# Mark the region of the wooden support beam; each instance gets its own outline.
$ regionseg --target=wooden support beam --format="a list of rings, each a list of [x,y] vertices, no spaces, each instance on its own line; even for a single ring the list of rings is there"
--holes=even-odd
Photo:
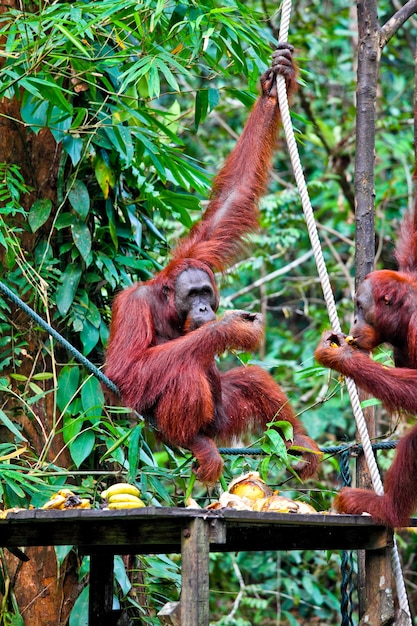
[[[209,626],[209,542],[210,532],[209,521],[200,518],[196,518],[188,523],[184,528],[182,535],[182,581],[181,604],[181,626]]]
[[[364,568],[366,576],[362,590],[362,605],[364,609],[358,626],[389,626],[394,624],[394,610],[393,587],[391,567],[391,549],[388,547],[379,550],[375,550],[371,552],[363,551],[364,561]]]
[[[89,626],[116,626],[116,616],[112,613],[114,586],[114,557],[113,553],[92,553],[90,556],[90,580],[89,603]]]

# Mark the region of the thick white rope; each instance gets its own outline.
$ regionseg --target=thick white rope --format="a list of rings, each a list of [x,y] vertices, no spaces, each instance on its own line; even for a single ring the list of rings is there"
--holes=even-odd
[[[293,130],[284,77],[279,75],[277,79],[278,97],[282,121],[294,174],[299,191],[311,244],[313,251],[327,309],[332,328],[335,333],[340,333],[341,329],[333,293],[323,255],[313,212]],[[359,435],[375,492],[379,495],[383,495],[383,487],[364,416],[362,410],[356,385],[352,379],[346,377],[346,384]],[[411,625],[411,616],[397,546],[394,538],[392,553],[393,572],[395,580],[400,608],[407,614]],[[287,42],[291,10],[291,0],[283,0],[279,37],[279,42]]]

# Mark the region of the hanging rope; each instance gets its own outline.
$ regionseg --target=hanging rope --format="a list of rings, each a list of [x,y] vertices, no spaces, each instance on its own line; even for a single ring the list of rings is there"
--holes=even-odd
[[[68,350],[69,353],[89,371],[93,374],[114,393],[118,396],[121,394],[115,384],[106,376],[81,353],[32,309],[2,282],[0,282],[0,292],[7,296],[7,298],[18,306],[42,328],[64,347]]]
[[[313,251],[327,309],[332,328],[335,333],[340,333],[341,329],[334,298],[319,239],[312,206],[310,201],[291,121],[284,76],[277,76],[278,98],[283,125],[295,178],[299,191],[311,244]],[[362,410],[356,385],[352,379],[347,378],[346,383],[357,427],[362,444],[366,461],[369,469],[374,490],[379,495],[383,495],[383,486],[373,451],[365,419]],[[411,626],[411,616],[395,537],[392,553],[393,571],[396,583],[398,597],[400,608],[408,615]],[[283,0],[279,37],[279,41],[286,42],[288,37],[291,9],[291,0]]]

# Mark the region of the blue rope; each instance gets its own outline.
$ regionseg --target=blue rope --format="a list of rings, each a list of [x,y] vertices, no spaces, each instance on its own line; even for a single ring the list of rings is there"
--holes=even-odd
[[[353,626],[352,613],[353,612],[352,601],[353,584],[352,580],[353,568],[353,552],[350,550],[341,550],[341,572],[342,576],[341,583],[341,600],[340,604],[342,617],[341,626]],[[343,486],[351,486],[352,480],[349,464],[349,459],[351,452],[350,448],[345,448],[340,454],[340,459],[339,464],[341,481]]]
[[[357,456],[362,453],[363,448],[361,444],[354,443],[352,444],[344,444],[319,448],[321,452],[329,456],[337,455],[341,455],[340,470],[343,487],[351,484],[343,481],[342,463],[346,462],[347,468],[344,468],[347,477],[350,472],[347,464],[347,459],[350,457]],[[229,448],[224,447],[219,448],[219,452],[224,455],[230,455],[261,456],[267,454],[260,448]],[[372,444],[372,449],[377,450],[394,449],[397,445],[398,441],[386,441]],[[345,458],[343,456],[346,452]]]
[[[24,311],[40,326],[50,335],[64,347],[68,350],[69,353],[89,371],[93,374],[114,393],[120,397],[120,393],[116,385],[99,369],[93,364],[81,353],[32,309],[24,302],[2,282],[0,282],[0,291],[16,304]]]

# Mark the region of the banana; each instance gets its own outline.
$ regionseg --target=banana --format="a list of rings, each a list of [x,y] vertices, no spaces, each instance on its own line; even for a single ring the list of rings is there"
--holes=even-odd
[[[42,509],[52,509],[65,510],[77,508],[90,508],[90,502],[88,499],[84,499],[80,498],[69,489],[63,488],[54,494],[51,499],[42,506]]]
[[[115,502],[110,501],[108,504],[108,508],[111,510],[121,509],[125,509],[140,508],[145,507],[145,504],[140,500],[138,498],[136,502],[129,501]]]
[[[141,500],[135,495],[130,494],[126,493],[116,493],[118,494],[114,494],[107,498],[108,502],[112,503],[115,502],[141,502]]]
[[[42,506],[42,509],[59,509],[64,508],[64,505],[66,500],[66,496],[58,493],[56,493],[51,499]]]
[[[136,486],[126,483],[119,483],[112,485],[105,490],[101,494],[101,498],[109,499],[112,495],[119,494],[129,494],[135,496],[140,496],[140,491]]]

